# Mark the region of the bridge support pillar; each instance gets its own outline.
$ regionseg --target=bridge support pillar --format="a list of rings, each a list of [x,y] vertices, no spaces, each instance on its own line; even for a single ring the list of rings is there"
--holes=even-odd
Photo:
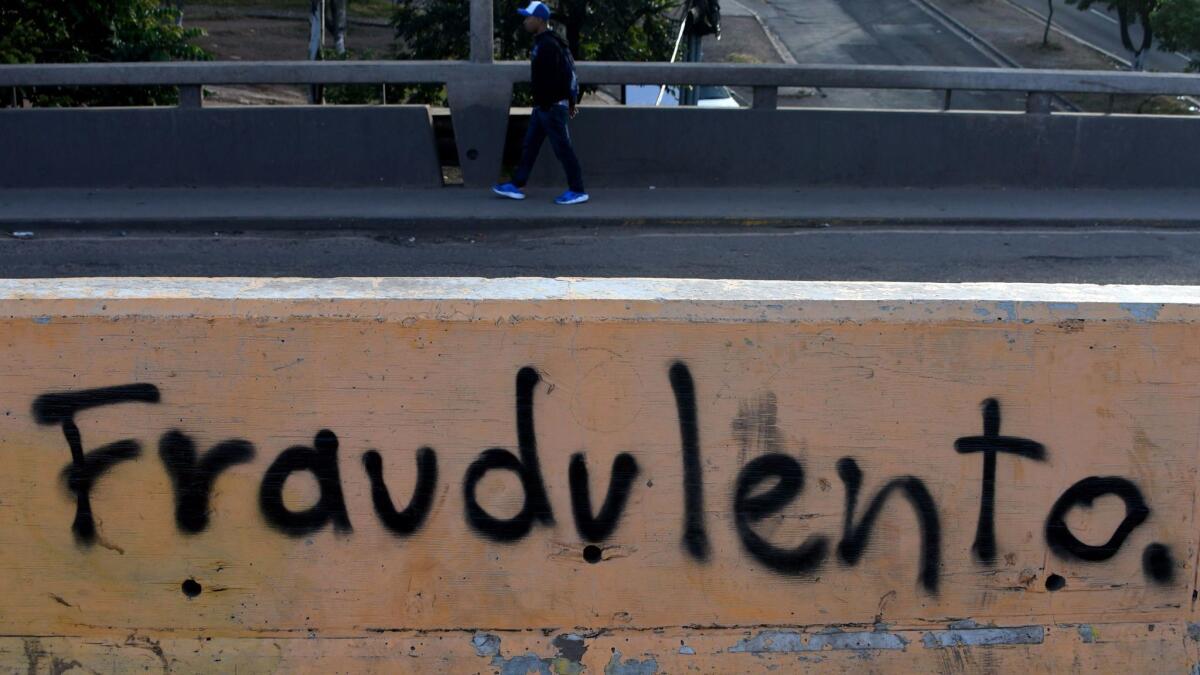
[[[505,143],[512,92],[512,83],[505,79],[489,79],[485,77],[448,83],[448,95],[458,155],[465,187],[486,187],[498,180]]]

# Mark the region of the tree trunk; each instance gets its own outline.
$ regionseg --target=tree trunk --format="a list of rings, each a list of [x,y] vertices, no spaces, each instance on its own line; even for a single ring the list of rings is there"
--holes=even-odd
[[[1149,10],[1138,10],[1137,15],[1132,15],[1128,9],[1122,6],[1118,10],[1121,38],[1123,46],[1133,54],[1132,65],[1133,70],[1138,71],[1143,70],[1145,54],[1150,50],[1153,40],[1153,35],[1150,23]],[[1135,47],[1129,31],[1131,25],[1139,21],[1142,23],[1143,33],[1140,45]]]
[[[582,25],[587,14],[587,1],[576,0],[576,1],[559,5],[570,8],[562,14],[561,22],[566,32],[566,38],[572,55],[577,61],[581,56],[581,41]]]
[[[1044,47],[1049,45],[1049,34],[1054,13],[1054,7],[1053,0],[1047,0],[1047,6],[1048,10],[1044,30],[1042,43]]]

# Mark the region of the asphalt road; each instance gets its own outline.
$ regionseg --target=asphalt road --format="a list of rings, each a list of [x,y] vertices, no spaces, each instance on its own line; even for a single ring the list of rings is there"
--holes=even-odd
[[[660,226],[487,232],[440,237],[402,232],[299,232],[150,234],[146,232],[40,231],[31,239],[0,238],[0,270],[9,278],[103,276],[487,276],[617,276],[823,280],[1046,282],[1173,284],[1200,284],[1200,230],[925,228],[909,226],[901,228],[748,229],[736,228],[678,230]]]
[[[1117,14],[1098,4],[1084,11],[1066,4],[1063,0],[1053,0],[1055,9],[1053,23],[1062,29],[1130,62],[1134,56],[1121,43]],[[1179,53],[1160,50],[1155,46],[1147,56],[1145,64],[1147,69],[1163,72],[1180,72],[1186,70],[1189,60],[1187,56]],[[1044,20],[1047,12],[1046,0],[1007,0],[1036,14]],[[1139,44],[1142,37],[1140,25],[1131,28],[1131,37],[1135,44]]]
[[[999,65],[914,0],[736,0],[757,14],[798,62],[823,64],[994,67]],[[941,93],[868,90],[846,91],[826,90],[823,96],[790,101],[789,105],[837,107],[909,108],[941,108]],[[978,109],[1023,109],[1023,98],[1006,94],[974,94],[970,92],[956,92],[954,107]]]

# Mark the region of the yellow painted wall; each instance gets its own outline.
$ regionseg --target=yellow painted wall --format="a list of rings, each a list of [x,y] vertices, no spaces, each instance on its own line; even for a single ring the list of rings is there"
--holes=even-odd
[[[1187,671],[1198,660],[1195,612],[1197,443],[1200,438],[1200,289],[630,282],[371,280],[277,280],[0,282],[0,646],[0,668],[41,672],[179,671],[446,672],[720,672],[817,667],[838,671]],[[580,526],[571,497],[587,484],[592,515],[600,511],[620,454],[629,489],[609,533]],[[379,515],[363,455],[377,451],[391,503],[402,512],[414,496],[420,455],[430,491],[393,532]],[[981,518],[986,448],[995,448],[992,554]],[[539,519],[516,473],[503,468],[521,456],[530,487],[544,486],[549,512]],[[229,461],[206,490],[203,458],[221,443]],[[465,489],[474,467],[478,508],[503,523],[472,522]],[[97,460],[123,440],[125,455],[82,488]],[[80,492],[88,494],[95,534],[77,519]],[[336,456],[323,491],[309,465]],[[83,456],[73,464],[70,442],[76,427]],[[272,486],[282,481],[282,509],[271,506]],[[588,473],[570,480],[576,452]]]

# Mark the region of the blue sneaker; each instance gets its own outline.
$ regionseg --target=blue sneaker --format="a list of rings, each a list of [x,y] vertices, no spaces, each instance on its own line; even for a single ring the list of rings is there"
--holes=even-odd
[[[588,194],[584,193],[579,193],[568,190],[555,199],[555,203],[561,205],[570,205],[583,203],[589,200]]]
[[[523,200],[527,197],[518,187],[511,183],[504,183],[493,187],[492,191],[497,195],[511,199],[518,200]]]

